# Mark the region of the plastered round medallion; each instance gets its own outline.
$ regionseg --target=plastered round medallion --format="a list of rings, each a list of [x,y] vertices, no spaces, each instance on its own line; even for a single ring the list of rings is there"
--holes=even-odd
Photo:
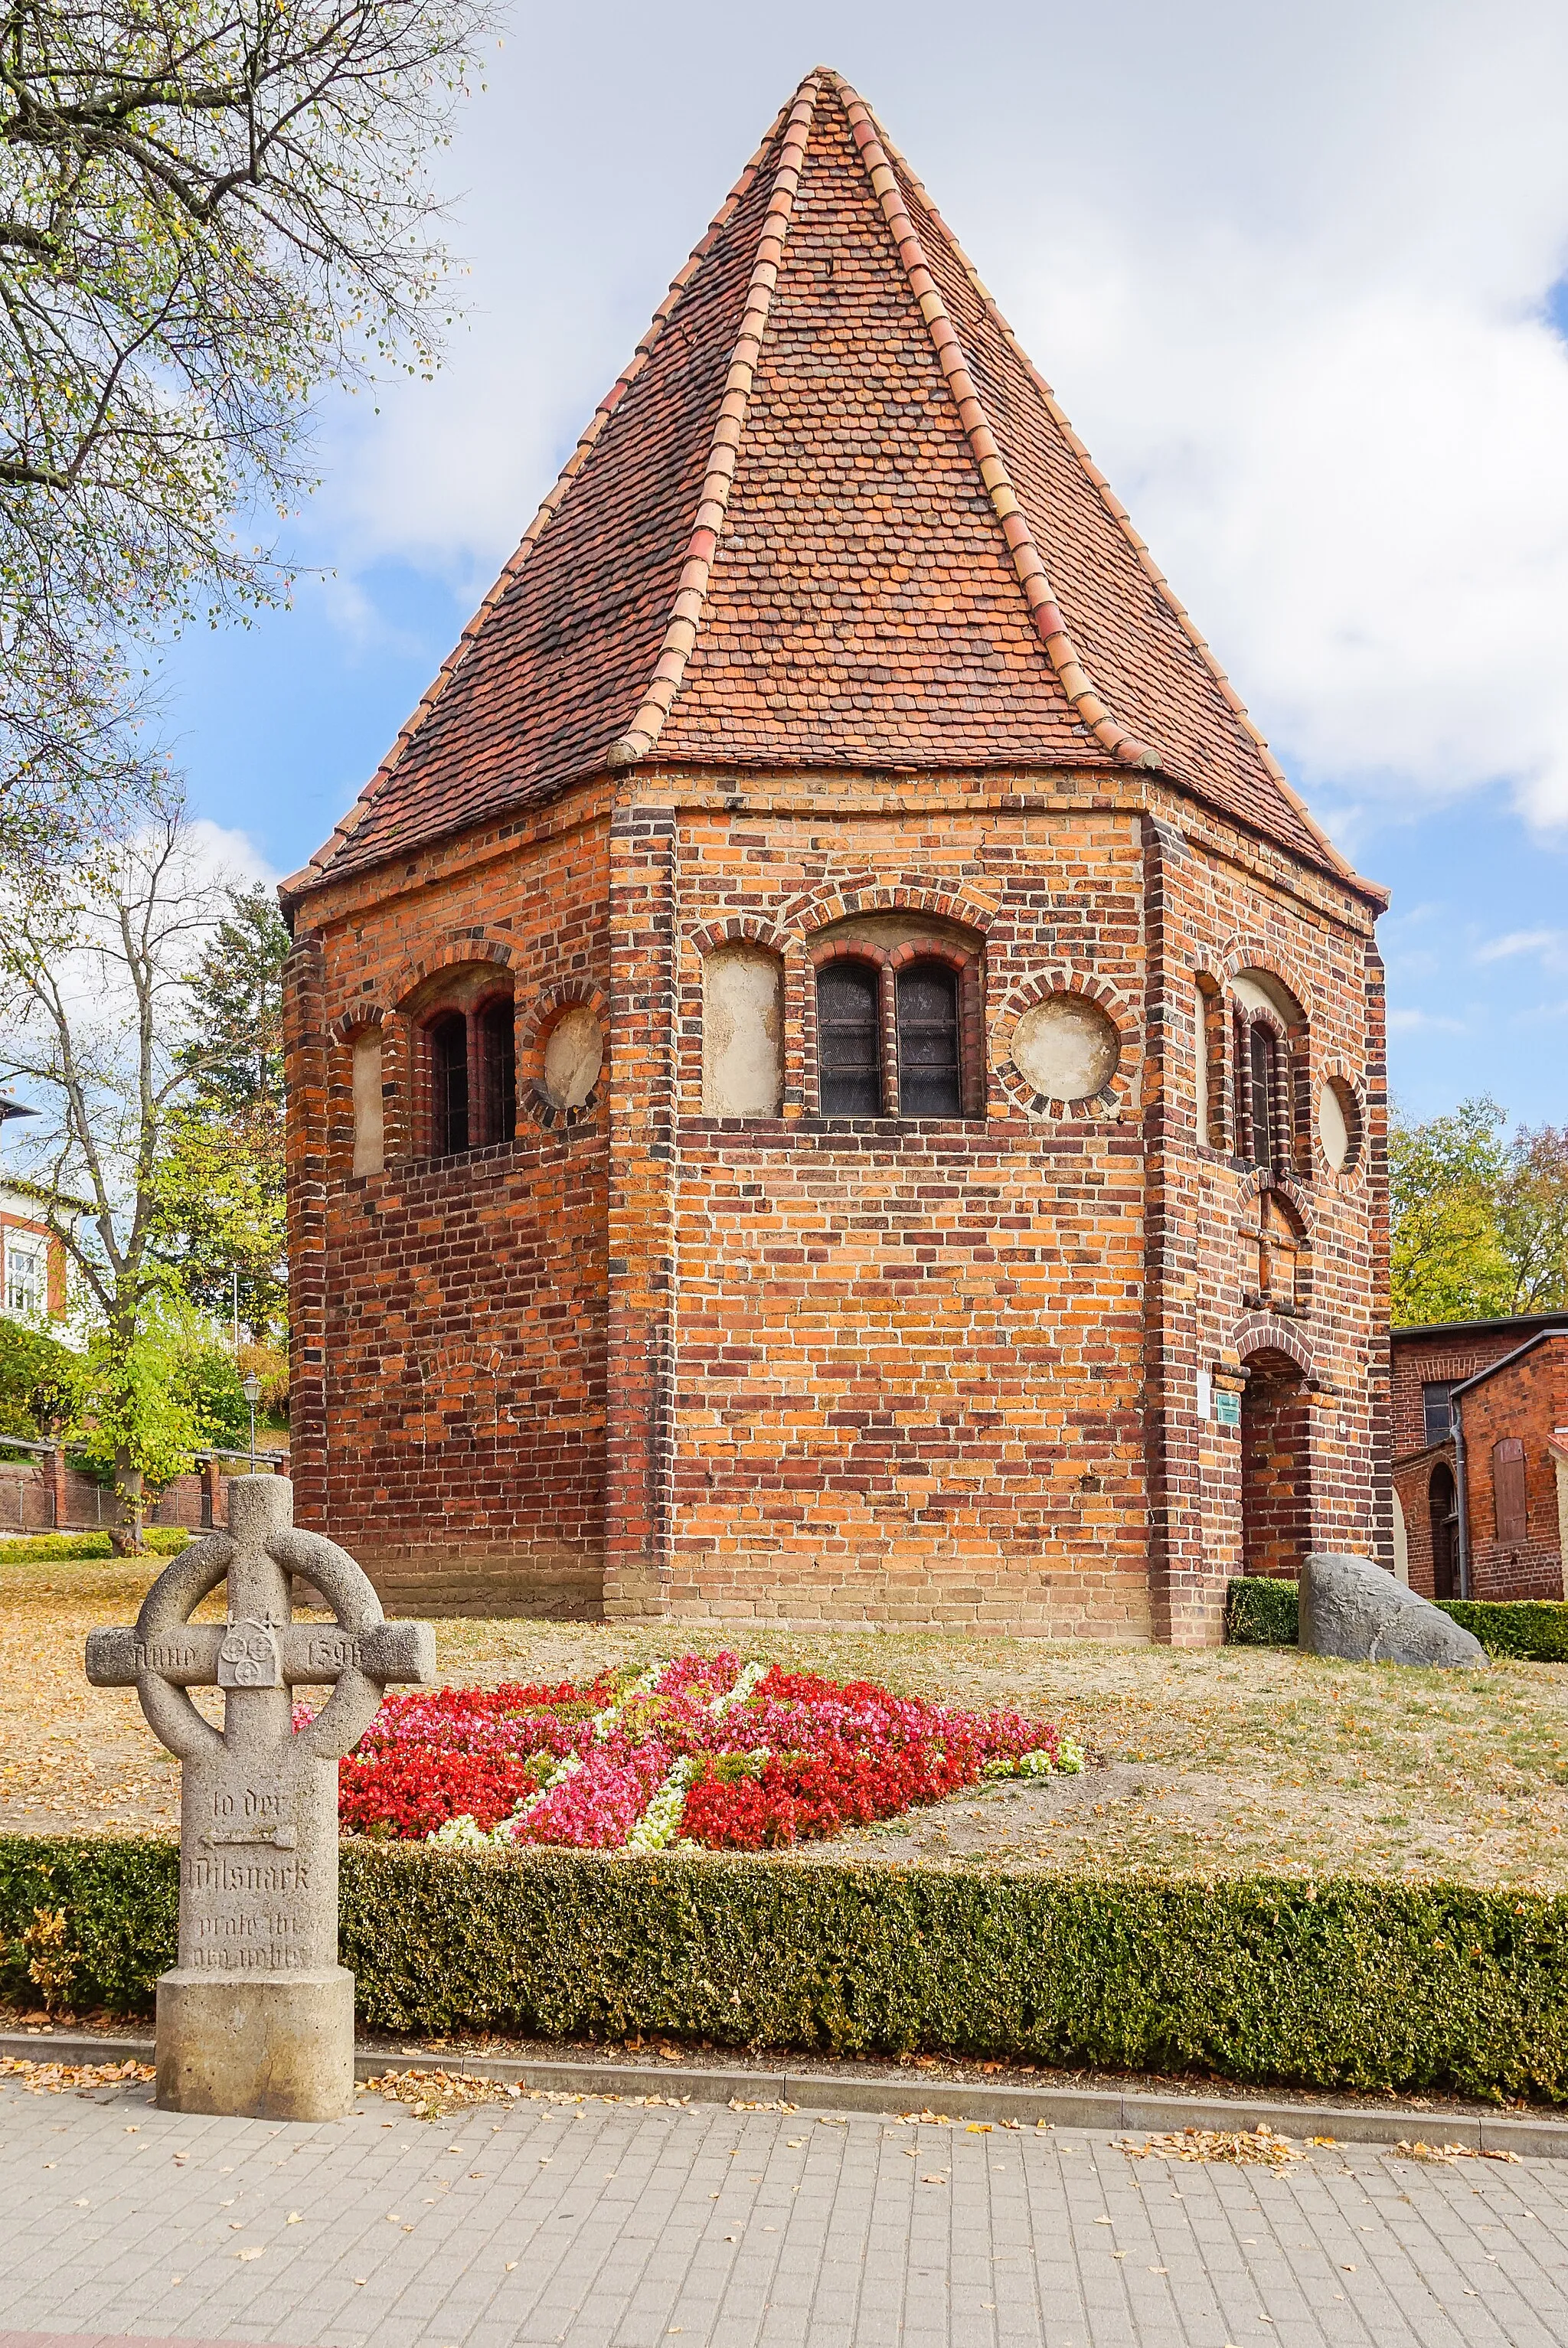
[[[1012,1062],[1037,1093],[1050,1098],[1077,1101],[1099,1093],[1115,1073],[1120,1058],[1120,1040],[1115,1026],[1098,1006],[1082,996],[1064,992],[1029,1008],[1019,1020],[1011,1045]]]
[[[603,1032],[597,1015],[590,1007],[579,1006],[565,1011],[551,1030],[544,1045],[542,1074],[544,1091],[554,1107],[566,1110],[580,1107],[588,1098],[600,1076],[603,1056]]]
[[[1359,1123],[1357,1106],[1350,1087],[1338,1079],[1327,1079],[1321,1087],[1318,1103],[1318,1137],[1325,1159],[1333,1172],[1344,1171],[1357,1156]]]

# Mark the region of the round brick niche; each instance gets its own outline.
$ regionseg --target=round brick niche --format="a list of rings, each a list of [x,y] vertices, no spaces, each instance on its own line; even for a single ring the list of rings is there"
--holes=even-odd
[[[603,1060],[603,1035],[599,1018],[593,1009],[582,1004],[567,1009],[552,1027],[544,1044],[542,1061],[542,1088],[552,1107],[565,1111],[580,1107],[588,1098],[599,1078]]]
[[[1047,1098],[1068,1101],[1086,1099],[1099,1092],[1116,1073],[1120,1058],[1120,1040],[1115,1025],[1094,1003],[1077,994],[1059,993],[1027,1009],[1018,1021],[1011,1045],[1011,1060],[1037,1093]]]

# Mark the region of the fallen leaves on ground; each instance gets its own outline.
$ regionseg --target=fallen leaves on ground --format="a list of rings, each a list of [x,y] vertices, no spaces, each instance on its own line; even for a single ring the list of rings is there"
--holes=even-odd
[[[1305,2151],[1291,2139],[1261,2124],[1253,2130],[1227,2131],[1191,2127],[1181,2130],[1152,2134],[1140,2145],[1123,2139],[1120,2148],[1131,2157],[1150,2157],[1192,2162],[1221,2162],[1240,2165],[1263,2165],[1280,2169],[1306,2157]]]
[[[1436,2163],[1452,2164],[1465,2158],[1478,2158],[1516,2164],[1520,2156],[1507,2150],[1450,2144],[1436,2146],[1418,2139],[1412,2142],[1400,2140],[1393,2149],[1398,2157]]]
[[[462,2108],[521,2100],[573,2106],[593,2103],[618,2104],[631,2106],[684,2108],[690,2097],[664,2096],[655,2094],[627,2096],[537,2088],[466,2074],[454,2074],[438,2069],[388,2072],[360,2083],[360,2092],[371,2092],[406,2106],[414,2119],[435,2121]]]
[[[89,2092],[102,2087],[150,2082],[156,2075],[152,2066],[129,2060],[115,2063],[93,2064],[47,2063],[16,2056],[0,2056],[0,2077],[13,2077],[31,2093]]]

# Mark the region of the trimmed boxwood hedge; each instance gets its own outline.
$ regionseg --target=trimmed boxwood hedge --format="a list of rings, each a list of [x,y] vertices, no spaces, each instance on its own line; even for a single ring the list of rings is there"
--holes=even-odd
[[[1295,1645],[1298,1640],[1299,1604],[1297,1581],[1259,1577],[1236,1577],[1227,1583],[1224,1635],[1226,1643],[1269,1646]]]
[[[1552,1663],[1568,1661],[1568,1602],[1545,1601],[1494,1601],[1452,1600],[1436,1601],[1441,1609],[1473,1634],[1491,1655]],[[1225,1615],[1225,1642],[1247,1645],[1295,1646],[1298,1639],[1298,1584],[1294,1581],[1238,1576],[1228,1582]]]
[[[1491,1655],[1545,1662],[1568,1662],[1568,1604],[1562,1601],[1492,1601],[1456,1600],[1439,1602],[1444,1611],[1475,1636]]]
[[[1435,1885],[1245,1879],[1215,1881],[1071,1880],[985,1869],[923,1869],[772,1856],[581,1854],[541,1849],[499,1859],[435,1852],[422,1846],[348,1843],[342,1851],[341,1952],[356,1974],[361,2022],[397,2033],[480,2030],[559,2038],[659,2033],[717,2042],[851,2054],[942,2050],[1071,2066],[1207,2071],[1241,2081],[1568,2100],[1568,1900]],[[177,1853],[162,1840],[0,1838],[0,1926],[10,1937],[4,1975],[15,1994],[26,1970],[15,1939],[40,1905],[66,1909],[77,2003],[146,2011],[156,1973],[174,1956]]]
[[[115,1553],[108,1531],[88,1531],[42,1534],[0,1540],[0,1563],[37,1562],[108,1559]],[[160,1556],[176,1556],[187,1547],[193,1536],[186,1528],[144,1528],[144,1547],[149,1553]]]

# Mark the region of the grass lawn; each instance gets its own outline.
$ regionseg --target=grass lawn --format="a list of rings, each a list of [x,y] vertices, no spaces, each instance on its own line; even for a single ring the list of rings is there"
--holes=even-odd
[[[1277,1650],[1228,1649],[1194,1653],[907,1632],[811,1634],[683,1626],[583,1626],[460,1619],[436,1623],[441,1677],[451,1682],[591,1676],[603,1666],[722,1646],[843,1677],[872,1676],[903,1691],[982,1704],[1006,1701],[1062,1724],[1083,1742],[1094,1765],[1082,1779],[997,1787],[850,1838],[867,1858],[931,1858],[963,1865],[995,1860],[1061,1871],[1207,1875],[1244,1871],[1410,1877],[1568,1892],[1568,1665],[1501,1663],[1483,1673],[1441,1673],[1339,1663]],[[133,1692],[89,1690],[81,1672],[87,1630],[131,1621],[160,1560],[0,1564],[0,1831],[171,1829],[177,1822],[178,1769],[143,1725]]]

